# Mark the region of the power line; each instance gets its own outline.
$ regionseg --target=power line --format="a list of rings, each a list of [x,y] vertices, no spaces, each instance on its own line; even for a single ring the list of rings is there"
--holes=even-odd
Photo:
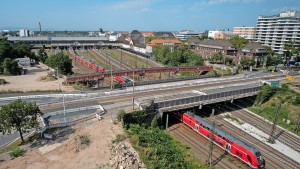
[[[273,144],[275,143],[275,139],[274,135],[276,127],[278,120],[279,115],[282,104],[280,103],[277,108],[276,111],[275,117],[272,127],[269,137],[268,141]]]

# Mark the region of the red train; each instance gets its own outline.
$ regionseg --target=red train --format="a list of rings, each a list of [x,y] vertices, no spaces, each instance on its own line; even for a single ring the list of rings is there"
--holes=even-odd
[[[94,64],[75,54],[72,50],[69,50],[69,54],[77,61],[78,61],[92,69],[98,72],[105,73],[105,69],[100,67],[100,66]]]
[[[203,136],[208,139],[212,138],[214,143],[218,146],[223,149],[230,154],[236,157],[247,164],[252,168],[264,168],[265,164],[265,162],[261,155],[260,151],[254,147],[249,145],[245,143],[239,139],[223,131],[219,128],[215,127],[214,135],[212,137],[211,134],[212,124],[209,123],[204,120],[200,117],[192,113],[188,112],[184,113],[177,113],[176,116],[184,123],[195,131]]]

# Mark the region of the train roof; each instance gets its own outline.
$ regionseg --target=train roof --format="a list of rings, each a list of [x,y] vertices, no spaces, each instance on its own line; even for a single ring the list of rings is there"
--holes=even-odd
[[[246,148],[255,154],[260,151],[258,149],[254,147],[249,145],[241,140],[235,137],[230,134],[225,132],[221,129],[219,127],[215,126],[215,134],[219,135],[228,139],[229,141],[234,142],[235,142],[240,145]],[[192,117],[194,118],[203,125],[210,128],[211,130],[212,128],[212,124],[206,121],[197,115],[188,112],[187,114]]]

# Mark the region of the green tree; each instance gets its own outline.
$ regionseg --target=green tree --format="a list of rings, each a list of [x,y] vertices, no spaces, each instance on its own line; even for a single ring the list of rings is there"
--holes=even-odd
[[[223,63],[224,56],[223,55],[221,52],[219,52],[215,53],[211,58],[211,61],[215,63]]]
[[[13,45],[13,51],[12,51],[15,58],[22,58],[26,56],[30,58],[34,55],[31,53],[31,49],[29,45],[30,44],[28,44],[24,42],[18,42],[14,44]]]
[[[246,39],[237,35],[234,36],[230,38],[230,41],[234,46],[236,48],[239,50],[246,46],[249,42],[250,41]]]
[[[69,57],[69,56],[63,54],[63,53],[59,53],[57,54],[47,58],[45,64],[55,69],[57,68],[59,73],[66,75],[71,74],[73,74],[72,67],[72,61]]]
[[[10,57],[12,48],[11,47],[8,41],[6,40],[8,39],[0,39],[0,65],[4,59],[5,58],[6,58]]]
[[[43,47],[39,49],[38,54],[38,60],[42,62],[43,64],[45,62],[48,57],[46,52],[45,51],[44,47]]]
[[[276,70],[276,66],[281,63],[282,63],[283,59],[281,56],[277,56],[273,55],[275,56],[268,56],[267,59],[266,66],[275,66],[275,70]]]
[[[263,45],[263,46],[266,50],[269,56],[273,56],[275,53],[271,47],[266,45]]]
[[[228,65],[226,64],[230,65],[233,65],[234,64],[233,59],[229,57],[225,57],[225,64]]]
[[[194,53],[192,53],[188,56],[187,61],[188,66],[200,66],[204,64],[204,59],[200,56]]]
[[[243,57],[240,62],[240,64],[244,67],[248,67],[256,65],[255,64],[255,60],[251,58]]]
[[[1,68],[3,72],[3,74],[8,75],[17,75],[18,73],[18,64],[16,60],[13,60],[9,58],[5,58],[3,62],[2,63]]]
[[[19,132],[22,142],[24,142],[23,133],[33,128],[38,128],[39,124],[37,120],[37,116],[43,114],[35,103],[25,102],[21,100],[16,100],[6,105],[1,106],[0,109],[0,131],[4,134],[9,133],[9,134],[16,130]]]

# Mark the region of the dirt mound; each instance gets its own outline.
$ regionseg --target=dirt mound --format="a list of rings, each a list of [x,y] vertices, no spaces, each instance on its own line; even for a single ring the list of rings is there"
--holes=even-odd
[[[43,81],[48,82],[49,81],[53,81],[57,80],[57,78],[52,76],[47,75],[45,76],[41,76],[39,79],[39,81]]]

